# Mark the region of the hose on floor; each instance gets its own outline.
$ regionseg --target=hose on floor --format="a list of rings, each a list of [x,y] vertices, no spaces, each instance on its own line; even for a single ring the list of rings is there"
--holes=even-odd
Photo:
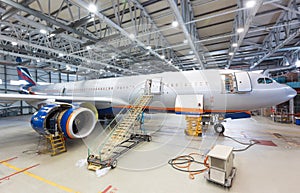
[[[168,161],[168,165],[169,164],[175,169],[182,172],[188,172],[189,174],[190,179],[194,179],[196,174],[197,175],[200,174],[207,170],[209,168],[209,164],[207,163],[208,157],[209,156],[206,156],[203,162],[197,161],[193,156],[193,155],[198,156],[203,156],[202,154],[196,153],[191,153],[187,155],[182,155]],[[255,140],[250,140],[248,143],[242,142],[232,137],[223,135],[223,137],[228,138],[242,145],[247,145],[245,148],[241,149],[233,149],[234,152],[240,152],[245,151],[251,147],[259,142]],[[191,170],[191,166],[194,162],[194,164],[203,165],[202,168],[202,169],[195,170]],[[203,167],[204,165],[204,169]]]
[[[223,135],[223,137],[228,138],[242,145],[247,145],[245,148],[241,149],[233,149],[234,152],[240,152],[245,151],[254,145],[259,143],[259,142],[255,140],[251,140],[247,143],[239,141],[234,138],[229,136]]]
[[[196,153],[189,153],[191,154],[179,156],[175,158],[168,161],[168,165],[169,164],[175,169],[182,172],[188,172],[189,174],[190,179],[194,179],[196,174],[197,175],[200,174],[207,170],[209,167],[208,163],[207,162],[208,157],[205,158],[203,162],[197,161],[193,156],[193,155],[198,156],[202,156],[202,154]],[[194,162],[194,164],[203,165],[201,169],[193,170],[191,170],[191,166]],[[204,165],[204,169],[203,167]]]

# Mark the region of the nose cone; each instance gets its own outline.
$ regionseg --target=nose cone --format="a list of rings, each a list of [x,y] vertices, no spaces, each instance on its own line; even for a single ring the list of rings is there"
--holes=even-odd
[[[297,95],[297,92],[292,88],[288,86],[285,88],[286,97],[289,99],[287,100],[289,100],[293,98]]]

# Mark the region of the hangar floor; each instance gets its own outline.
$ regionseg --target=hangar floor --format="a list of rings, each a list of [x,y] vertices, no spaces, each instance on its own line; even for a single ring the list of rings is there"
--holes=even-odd
[[[206,153],[215,143],[231,146],[237,149],[246,147],[224,137],[214,135],[212,129],[208,129],[202,138],[185,136],[183,130],[185,126],[184,116],[167,114],[146,115],[145,127],[152,136],[153,141],[142,143],[119,159],[117,168],[102,177],[97,177],[95,173],[77,165],[78,161],[87,157],[87,147],[95,143],[95,139],[102,130],[100,124],[92,136],[84,140],[71,140],[67,141],[68,152],[52,157],[48,154],[36,154],[39,142],[39,137],[31,128],[29,122],[30,116],[0,118],[0,161],[15,158],[0,164],[0,192],[7,193],[35,193],[72,192],[91,193],[96,192],[119,193],[188,192],[230,192],[234,193],[259,192],[299,192],[300,166],[300,127],[295,125],[275,123],[265,118],[259,117],[241,120],[229,120],[226,124],[226,135],[247,143],[250,139],[263,140],[264,144],[257,144],[245,151],[235,153],[234,165],[237,169],[237,174],[230,189],[226,189],[221,186],[208,182],[204,179],[203,174],[197,175],[194,180],[190,179],[187,173],[177,171],[167,164],[168,160],[179,155],[195,152]],[[29,169],[19,173],[20,169]],[[5,177],[15,173],[8,178]]]

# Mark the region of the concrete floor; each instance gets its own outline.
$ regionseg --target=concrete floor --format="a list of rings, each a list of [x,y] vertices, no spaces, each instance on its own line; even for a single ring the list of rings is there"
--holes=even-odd
[[[89,171],[84,167],[75,166],[79,160],[87,158],[87,147],[93,148],[103,137],[96,139],[102,130],[100,123],[93,135],[83,140],[71,140],[67,142],[68,149],[66,153],[52,157],[48,154],[37,154],[39,136],[31,128],[29,122],[30,116],[0,118],[0,162],[12,158],[16,159],[0,163],[0,193],[7,193],[51,193],[70,192],[93,193],[101,192],[112,193],[141,193],[198,192],[205,192],[260,193],[270,192],[274,193],[291,192],[300,192],[298,184],[300,177],[300,126],[276,123],[261,117],[254,117],[250,119],[232,120],[227,121],[225,134],[247,143],[251,139],[272,141],[277,146],[255,145],[243,152],[236,152],[234,164],[237,169],[237,174],[230,189],[208,182],[204,179],[203,174],[197,175],[194,180],[190,179],[188,174],[175,170],[168,164],[168,160],[182,154],[188,154],[192,152],[205,153],[215,144],[223,144],[239,149],[245,147],[227,138],[216,136],[209,128],[202,138],[185,136],[183,131],[185,127],[184,116],[169,114],[157,114],[153,115],[146,115],[145,127],[152,136],[153,142],[144,142],[119,159],[117,168],[108,172],[105,176],[97,177],[95,172]],[[36,166],[23,172],[14,175],[7,179],[3,178],[29,166]]]

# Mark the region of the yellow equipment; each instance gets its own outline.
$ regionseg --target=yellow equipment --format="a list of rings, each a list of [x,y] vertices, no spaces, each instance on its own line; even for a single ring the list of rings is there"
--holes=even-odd
[[[51,156],[53,156],[67,151],[66,147],[63,133],[59,133],[55,135],[52,134],[46,135],[46,137],[50,145],[49,151],[50,150],[51,152]]]
[[[186,116],[187,128],[185,130],[185,134],[189,136],[202,136],[202,116]]]

